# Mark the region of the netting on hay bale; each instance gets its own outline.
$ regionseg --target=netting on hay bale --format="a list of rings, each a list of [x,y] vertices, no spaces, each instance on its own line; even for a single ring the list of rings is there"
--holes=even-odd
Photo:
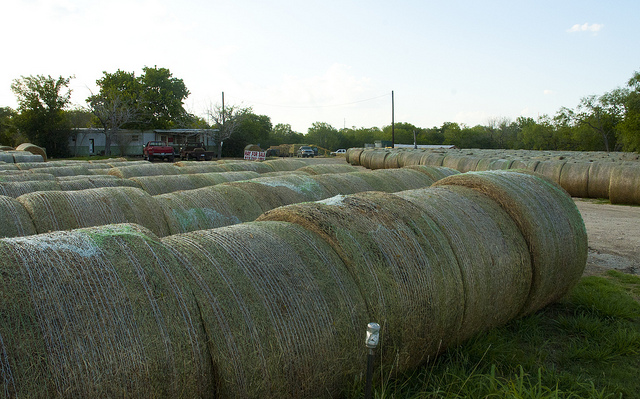
[[[129,161],[121,161],[117,159],[116,159],[107,160],[110,162],[105,162],[107,166],[111,168],[116,167],[126,166],[143,165],[149,165],[152,163],[151,162],[143,160]]]
[[[27,163],[44,162],[44,158],[38,154],[33,154],[27,151],[12,151],[11,153],[13,157],[13,163]]]
[[[414,165],[406,167],[406,168],[415,170],[425,174],[435,182],[436,181],[448,176],[455,174],[459,174],[460,172],[454,169],[450,168],[433,166],[423,165]]]
[[[313,165],[308,165],[296,170],[306,173],[310,175],[330,174],[339,173],[346,173],[353,172],[359,170],[359,169],[349,164],[317,164]]]
[[[566,294],[581,276],[585,266],[588,252],[586,230],[581,216],[570,196],[557,184],[539,176],[511,171],[493,171],[491,172],[477,172],[454,175],[436,182],[432,187],[461,186],[471,188],[489,197],[496,202],[508,213],[518,226],[528,245],[532,264],[532,283],[530,292],[521,314],[529,314],[559,299]]]
[[[360,177],[352,173],[339,173],[335,174],[325,174],[312,176],[312,178],[324,187],[329,192],[329,196],[352,194],[365,191],[372,191],[375,189],[369,183]]]
[[[250,180],[254,183],[276,189],[283,188],[288,189],[284,192],[289,196],[289,191],[294,192],[296,196],[289,198],[283,198],[283,202],[276,206],[284,205],[296,202],[315,201],[330,197],[331,193],[319,181],[308,175],[299,175],[295,174],[291,175],[285,175],[273,177],[262,177]]]
[[[313,203],[296,204],[275,209],[260,216],[257,221],[284,221],[297,224],[319,235],[332,246],[345,264],[365,299],[371,320],[378,322],[382,326],[380,351],[383,364],[392,365],[400,372],[416,366],[445,348],[453,331],[458,331],[463,315],[463,292],[461,276],[455,256],[446,238],[434,222],[423,214],[418,207],[395,195],[377,192],[371,192],[347,196],[339,196]]]
[[[395,182],[399,189],[393,191],[401,191],[427,187],[431,185],[435,180],[431,178],[426,174],[409,168],[397,168],[395,169],[382,169],[371,171],[372,175],[377,175],[384,179],[390,180]]]
[[[612,204],[640,204],[640,165],[634,164],[623,164],[612,169],[609,190],[609,198]]]
[[[435,221],[448,240],[456,257],[461,274],[464,291],[464,315],[459,330],[450,332],[459,343],[482,331],[497,327],[518,316],[528,296],[532,278],[531,261],[527,244],[518,227],[508,214],[492,199],[466,187],[446,186],[433,188],[413,190],[395,193],[400,197],[410,201]]]
[[[579,197],[584,198],[588,197],[588,193],[589,171],[592,163],[584,162],[566,162],[561,170],[559,184],[563,188],[573,197]]]
[[[613,162],[603,162],[591,162],[588,174],[587,193],[589,198],[609,198],[609,188],[613,169],[620,164]]]
[[[31,181],[46,180],[53,181],[57,179],[54,175],[47,173],[34,173],[26,171],[11,171],[17,173],[5,174],[0,174],[0,182],[21,181]]]
[[[181,173],[185,173],[189,174],[194,173],[207,173],[224,172],[228,171],[221,165],[213,162],[191,161],[182,161],[175,164],[181,169]]]
[[[329,245],[316,235],[294,224],[275,222],[256,222],[216,229],[165,237],[162,242],[173,251],[191,277],[191,282],[209,339],[219,398],[308,398],[345,396],[345,389],[361,371],[365,352],[361,345],[363,329],[369,321],[363,299],[341,260]]]
[[[252,193],[230,185],[224,184],[187,191],[170,193],[154,196],[157,207],[156,211],[161,210],[167,223],[170,234],[176,234],[199,230],[216,228],[254,220],[264,212],[259,201],[255,199]]]
[[[135,165],[125,164],[125,166],[117,166],[110,169],[108,173],[109,175],[113,175],[122,178],[128,178],[142,176],[176,175],[186,172],[182,168],[174,166],[173,164],[151,163],[145,161],[145,163],[136,163]]]
[[[288,171],[294,171],[300,168],[307,166],[307,165],[304,161],[293,159],[278,159],[274,160],[267,160],[262,163],[269,165],[275,172]]]
[[[36,230],[30,216],[22,204],[14,198],[0,195],[0,238],[24,236],[36,234]]]
[[[104,187],[77,191],[64,191],[34,192],[17,197],[30,214],[38,233],[44,233],[52,231],[77,229],[78,228],[120,223],[135,223],[147,228],[159,236],[169,235],[169,229],[165,218],[158,214],[157,205],[154,198],[142,190],[131,187]]]
[[[239,162],[231,163],[226,163],[220,164],[225,171],[252,171],[260,173],[272,172],[276,170],[270,165],[262,162],[250,161],[243,161]]]
[[[24,194],[39,191],[51,191],[60,190],[60,187],[57,181],[45,180],[38,180],[34,181],[28,181],[6,182],[0,182],[0,195],[3,195],[16,198]]]
[[[15,166],[19,169],[25,171],[31,171],[35,172],[36,171],[31,169],[50,168],[51,166],[51,162],[43,163],[45,162],[21,162],[19,163],[15,163]]]
[[[173,255],[147,230],[134,225],[111,225],[103,227],[0,240],[1,271],[0,292],[12,299],[0,301],[0,313],[7,316],[6,322],[0,323],[1,364],[4,397],[213,397],[213,372],[197,305],[186,281],[188,277]]]

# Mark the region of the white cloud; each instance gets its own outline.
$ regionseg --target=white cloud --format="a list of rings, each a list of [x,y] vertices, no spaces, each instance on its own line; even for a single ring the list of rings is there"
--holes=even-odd
[[[567,29],[567,32],[571,33],[580,32],[591,32],[595,34],[601,30],[604,26],[603,24],[599,24],[595,23],[593,24],[586,23],[582,24],[576,24],[571,27],[572,28]]]
[[[553,91],[549,89],[545,89],[543,92],[544,95],[549,95],[554,94],[554,91]]]

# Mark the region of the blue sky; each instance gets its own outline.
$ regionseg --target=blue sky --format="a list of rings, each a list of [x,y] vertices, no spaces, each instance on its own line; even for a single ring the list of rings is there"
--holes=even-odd
[[[10,90],[11,80],[28,75],[76,76],[71,83],[74,103],[82,104],[104,71],[129,70],[140,74],[143,66],[166,67],[192,91],[185,105],[190,112],[202,115],[225,94],[225,103],[253,107],[255,113],[269,115],[273,123],[289,123],[294,130],[305,133],[313,122],[326,122],[337,128],[383,126],[391,123],[391,90],[395,98],[395,120],[423,127],[439,126],[446,122],[485,124],[492,118],[538,117],[543,114],[553,114],[563,106],[574,108],[582,97],[606,92],[625,84],[635,71],[640,71],[640,1],[576,1],[572,0],[534,1],[391,1],[195,0],[24,0],[0,2],[0,35],[3,39],[3,60],[0,64],[0,106],[16,107],[15,95]]]

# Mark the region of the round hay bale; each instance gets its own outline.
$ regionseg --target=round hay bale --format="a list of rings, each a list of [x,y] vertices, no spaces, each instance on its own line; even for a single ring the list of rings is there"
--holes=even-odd
[[[157,205],[156,218],[158,209],[162,211],[167,222],[170,234],[176,234],[199,230],[216,228],[255,220],[258,216],[264,212],[259,201],[255,199],[252,193],[237,187],[230,186],[225,183],[219,185],[192,190],[164,194],[153,197]],[[264,186],[258,186],[264,190]]]
[[[475,171],[480,158],[470,156],[466,155],[447,155],[443,161],[442,166],[451,168],[457,170],[462,173],[465,173],[471,171]]]
[[[132,187],[136,188],[141,189],[141,186],[137,183],[128,179],[124,179],[109,175],[100,175],[96,176],[89,176],[89,181],[93,183],[96,188],[105,187]]]
[[[389,179],[388,176],[380,173],[372,173],[376,171],[364,171],[362,172],[353,172],[350,174],[360,178],[373,188],[373,191],[380,191],[384,192],[391,193],[404,190],[404,186],[402,182],[397,181],[393,179]]]
[[[221,164],[222,168],[226,171],[230,172],[235,171],[253,171],[259,173],[264,173],[271,172],[275,171],[270,164],[264,164],[263,162],[251,161],[243,161],[235,163],[227,163]]]
[[[212,397],[214,374],[211,367],[206,335],[202,326],[198,306],[187,282],[188,277],[173,255],[147,230],[134,225],[112,225],[98,228],[0,240],[0,255],[3,259],[0,292],[12,299],[0,301],[0,311],[7,319],[0,324],[3,387],[6,397]]]
[[[0,196],[0,238],[26,236],[36,234],[36,230],[32,221],[28,213],[21,203],[14,198],[5,196]]]
[[[395,191],[401,191],[427,187],[431,185],[435,181],[426,174],[406,167],[405,168],[395,169],[382,169],[371,171],[372,174],[381,176],[382,179],[393,181],[401,188]]]
[[[531,290],[521,314],[529,314],[559,299],[566,294],[581,276],[585,266],[588,252],[586,230],[579,211],[569,195],[558,185],[536,175],[506,171],[468,173],[450,176],[435,183],[432,187],[462,186],[474,189],[496,201],[515,221],[528,244],[533,269]]]
[[[22,195],[18,199],[29,212],[38,233],[43,233],[61,230],[70,230],[85,227],[122,223],[136,223],[149,229],[159,236],[169,235],[169,230],[166,220],[158,213],[156,200],[141,189],[130,187],[103,187],[76,191],[59,191],[35,192]]]
[[[384,159],[384,168],[388,169],[393,168],[399,168],[399,159],[403,153],[399,151],[391,151]]]
[[[566,162],[561,170],[560,179],[560,186],[566,190],[572,197],[577,197],[584,198],[588,197],[588,189],[589,171],[592,164],[585,162]]]
[[[118,158],[111,158],[103,159],[89,160],[88,162],[92,164],[109,164],[127,162],[129,161],[125,158],[120,157]]]
[[[458,331],[462,318],[462,282],[456,259],[446,238],[431,219],[425,216],[417,206],[392,194],[371,192],[343,197],[339,196],[313,203],[296,204],[275,209],[262,215],[257,221],[284,221],[297,224],[321,236],[338,254],[349,270],[366,302],[370,317],[382,326],[380,351],[383,364],[392,365],[400,372],[417,365],[445,348],[449,342],[453,331]]]
[[[535,171],[536,168],[540,161],[538,160],[514,160],[511,165],[509,169],[520,169],[524,170]]]
[[[178,191],[191,190],[214,184],[208,184],[197,186],[194,183],[190,178],[193,175],[180,174],[182,175],[141,176],[128,178],[132,181],[138,184],[144,191],[153,196]]]
[[[331,196],[330,192],[321,184],[311,176],[305,175],[292,175],[286,175],[274,177],[262,177],[250,180],[249,182],[273,188],[286,188],[289,197],[289,190],[297,194],[290,199],[296,202],[315,201],[327,198]],[[276,206],[280,206],[292,203],[285,197],[281,203]]]
[[[183,168],[177,167],[172,164],[162,163],[150,163],[145,161],[145,163],[137,163],[134,165],[124,164],[127,166],[117,166],[110,169],[107,174],[126,179],[133,177],[146,176],[175,175],[183,173],[186,173]]]
[[[3,162],[8,164],[12,164],[14,163],[14,159],[12,154],[7,152],[4,152],[0,151],[0,162]],[[0,165],[1,166],[7,166],[5,165]]]
[[[426,153],[421,156],[420,163],[420,165],[435,166],[439,167],[443,165],[443,162],[445,157],[443,154],[439,153]]]
[[[344,195],[367,191],[373,191],[374,189],[369,183],[360,177],[351,173],[338,173],[336,174],[325,174],[312,176],[312,178],[325,188],[329,192],[329,197],[337,195]]]
[[[426,165],[414,165],[412,166],[408,166],[407,168],[415,170],[425,174],[435,182],[436,181],[448,176],[461,173],[456,170],[451,168],[430,166]]]
[[[27,151],[16,151],[11,153],[13,157],[13,163],[27,163],[44,162],[44,158],[38,154],[33,154]]]
[[[316,164],[310,165],[297,169],[297,171],[303,172],[312,175],[326,174],[341,173],[348,173],[360,170],[349,164]]]
[[[213,364],[217,374],[216,395],[227,398],[290,398],[341,397],[346,395],[345,389],[362,370],[362,331],[369,320],[363,299],[341,260],[323,240],[297,225],[277,222],[260,222],[196,232],[163,238],[163,243],[172,250],[190,276],[209,341]]]
[[[384,169],[386,166],[386,158],[390,153],[390,151],[384,150],[377,150],[375,151],[367,152],[363,153],[364,157],[365,158],[360,160],[363,162],[363,166],[369,169],[375,170],[376,169]]]
[[[424,152],[421,150],[413,150],[405,153],[400,159],[402,159],[398,163],[399,167],[403,167],[416,165],[420,165],[423,155],[424,157]]]
[[[352,165],[357,166],[361,165],[360,161],[360,157],[362,153],[364,150],[364,148],[349,148],[345,156],[345,160]]]
[[[73,166],[58,166],[42,168],[38,168],[37,171],[39,173],[47,173],[51,174],[55,176],[66,176],[87,175],[89,174],[89,170],[86,166],[82,165],[75,165]]]
[[[79,179],[78,178],[65,180],[58,180],[58,183],[62,191],[73,191],[89,189],[96,188],[96,186],[90,181],[88,177],[84,177]]]
[[[260,146],[255,144],[249,144],[245,146],[244,151],[254,151],[261,152],[262,150]]]
[[[40,155],[45,162],[47,159],[46,150],[43,148],[33,144],[29,143],[24,143],[19,145],[16,149],[18,151],[27,151],[31,153],[36,155]]]
[[[57,181],[43,180],[37,180],[35,181],[27,181],[5,182],[0,182],[0,195],[3,195],[16,198],[24,194],[39,191],[53,191],[61,189]]]
[[[53,181],[57,179],[54,175],[46,173],[34,173],[23,171],[15,171],[18,173],[12,174],[0,174],[0,182],[31,181],[39,181],[46,180]]]
[[[535,172],[540,174],[550,179],[555,183],[560,184],[560,178],[562,169],[566,162],[567,161],[540,161],[535,168]]]
[[[588,174],[588,183],[587,196],[590,198],[609,198],[609,189],[612,171],[619,164],[612,162],[592,162],[590,166]]]
[[[609,198],[612,204],[630,204],[635,205],[640,204],[640,165],[636,164],[624,164],[612,169],[609,190]]]
[[[497,170],[505,170],[510,169],[513,160],[509,159],[484,158],[483,158],[481,158],[476,166],[476,171]]]
[[[496,203],[488,197],[465,187],[448,186],[406,191],[395,194],[421,208],[439,227],[446,236],[460,267],[464,291],[464,317],[459,331],[450,333],[457,335],[457,341],[461,342],[482,331],[497,327],[518,316],[528,296],[532,278],[531,262],[527,244],[518,227],[508,214]]]
[[[180,173],[192,174],[201,173],[227,172],[227,170],[222,166],[213,162],[201,161],[189,161],[189,163],[183,162],[179,162],[175,164],[180,168]]]
[[[262,162],[269,165],[275,172],[286,171],[294,171],[307,165],[306,163],[300,160],[292,159],[278,159],[274,160],[270,160]]]

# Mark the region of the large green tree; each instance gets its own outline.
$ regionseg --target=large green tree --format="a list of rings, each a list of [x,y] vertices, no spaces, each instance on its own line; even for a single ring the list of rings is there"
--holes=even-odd
[[[290,124],[279,123],[273,127],[269,136],[269,145],[290,144],[302,143],[304,138],[304,134],[293,131],[293,130]]]
[[[184,100],[188,97],[190,93],[182,79],[174,77],[168,68],[148,67],[143,67],[143,74],[140,78],[140,82],[142,86],[142,91],[141,100],[143,105],[145,122],[149,124],[150,128],[165,129],[176,127],[181,127],[190,122],[190,116],[184,108]]]
[[[18,100],[18,114],[15,118],[16,125],[22,134],[32,143],[45,148],[50,157],[68,156],[68,140],[71,128],[69,119],[65,116],[65,111],[70,104],[71,91],[68,86],[72,77],[62,77],[54,78],[50,76],[38,75],[34,76],[23,76],[13,81],[11,88]]]
[[[19,142],[17,129],[15,125],[15,118],[17,114],[14,110],[9,107],[0,107],[0,145],[2,145],[14,147],[20,144]]]
[[[625,110],[624,119],[619,125],[619,137],[623,150],[640,152],[640,72],[636,71],[627,83],[628,91],[627,95],[624,101]]]
[[[308,144],[312,144],[322,148],[330,150],[340,148],[341,141],[340,139],[340,135],[337,129],[325,122],[314,122],[305,136],[305,140],[308,141]]]

